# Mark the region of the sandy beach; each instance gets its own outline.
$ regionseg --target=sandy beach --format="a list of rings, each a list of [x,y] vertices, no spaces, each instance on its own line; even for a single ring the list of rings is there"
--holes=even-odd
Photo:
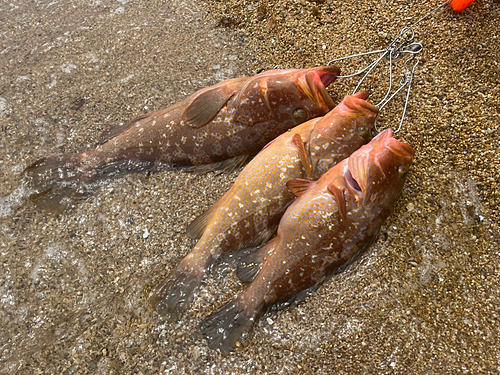
[[[271,68],[303,68],[327,64],[332,59],[385,47],[401,30],[439,5],[438,1],[392,0],[306,0],[153,1],[72,0],[64,2],[22,1],[0,4],[0,325],[0,373],[19,374],[491,374],[500,372],[500,98],[500,1],[478,0],[462,13],[455,13],[447,5],[425,37],[403,127],[396,137],[412,145],[418,151],[401,198],[370,249],[346,270],[335,276],[300,306],[266,313],[235,351],[226,357],[208,347],[198,328],[203,318],[244,288],[234,274],[237,256],[226,258],[214,267],[187,313],[177,322],[166,321],[148,307],[147,295],[196,244],[186,234],[186,226],[228,190],[238,173],[196,175],[175,171],[127,174],[106,180],[94,192],[58,211],[42,209],[29,200],[20,181],[24,168],[43,156],[94,149],[103,131],[143,114],[165,108],[199,89],[229,78],[252,75]],[[370,91],[374,102],[383,97],[389,71],[383,67],[361,87]],[[403,106],[401,97],[382,110],[379,121],[380,127],[397,126]],[[354,89],[355,79],[340,79],[329,87],[336,103]],[[343,73],[354,72],[362,63],[340,65]],[[417,30],[416,40],[427,30],[428,24]]]

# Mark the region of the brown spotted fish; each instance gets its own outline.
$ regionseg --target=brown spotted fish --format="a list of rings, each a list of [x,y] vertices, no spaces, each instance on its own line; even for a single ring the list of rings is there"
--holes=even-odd
[[[387,217],[401,192],[414,155],[413,147],[394,139],[392,129],[388,129],[323,175],[317,182],[302,180],[292,180],[287,184],[299,197],[288,208],[280,221],[277,236],[256,252],[250,255],[246,263],[253,263],[259,271],[252,283],[240,294],[205,319],[202,324],[202,331],[212,347],[219,348],[224,352],[230,351],[266,308],[276,303],[289,301],[298,294],[313,288],[353,260],[369,246],[381,225]]]
[[[240,166],[248,156],[256,154],[267,143],[290,128],[316,117],[324,115],[335,106],[325,87],[336,79],[339,69],[333,65],[307,69],[272,70],[250,77],[227,80],[200,90],[181,102],[158,112],[146,114],[110,132],[109,141],[88,152],[46,157],[26,168],[26,177],[30,186],[39,194],[60,187],[77,187],[111,171],[189,167],[200,172],[216,169],[229,169]]]
[[[188,229],[190,236],[196,238],[202,237],[193,249],[158,287],[153,293],[150,302],[160,313],[177,319],[179,313],[187,308],[210,265],[222,254],[244,248],[259,246],[267,241],[275,232],[281,217],[287,206],[296,196],[286,188],[286,182],[295,178],[308,178],[317,179],[330,168],[369,141],[373,124],[378,113],[378,108],[366,101],[368,93],[364,91],[352,96],[348,96],[333,110],[323,117],[314,119],[296,127],[271,142],[246,166],[228,192],[204,214],[195,220]]]

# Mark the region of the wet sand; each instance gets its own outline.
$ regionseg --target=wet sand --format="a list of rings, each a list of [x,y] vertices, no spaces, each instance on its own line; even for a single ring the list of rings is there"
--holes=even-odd
[[[418,153],[401,199],[370,250],[344,272],[334,277],[309,299],[297,307],[265,315],[235,352],[225,357],[208,348],[198,329],[201,319],[244,287],[234,278],[234,258],[226,259],[215,267],[187,314],[178,322],[167,322],[148,309],[146,295],[195,245],[186,235],[185,227],[228,189],[238,173],[196,176],[180,172],[130,174],[114,178],[64,212],[44,211],[24,199],[18,183],[23,169],[42,156],[93,149],[103,131],[147,112],[162,109],[200,88],[227,78],[254,74],[262,68],[298,68],[325,64],[331,59],[386,46],[399,30],[436,6],[439,2],[395,1],[248,1],[206,2],[204,6],[186,2],[88,0],[84,2],[23,2],[0,5],[0,276],[0,373],[35,374],[277,373],[290,374],[417,373],[421,374],[496,373],[500,370],[499,274],[500,134],[500,3],[496,0],[479,0],[460,15],[446,10],[427,37],[412,92],[407,117],[397,137],[415,147]],[[380,126],[395,126],[402,102],[397,102],[381,115]],[[353,81],[339,80],[330,87],[337,101],[352,89]],[[377,99],[382,78],[366,83]]]

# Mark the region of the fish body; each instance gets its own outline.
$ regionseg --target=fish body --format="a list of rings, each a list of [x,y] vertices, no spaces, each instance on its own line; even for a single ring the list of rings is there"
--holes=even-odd
[[[303,182],[291,181],[287,185],[300,196],[289,207],[281,219],[276,237],[252,255],[255,262],[261,261],[260,272],[245,290],[227,304],[206,318],[202,325],[202,329],[211,345],[224,351],[229,351],[266,308],[278,302],[288,301],[298,294],[316,286],[353,260],[369,246],[381,225],[386,218],[401,192],[415,151],[408,145],[392,138],[392,130],[388,129],[323,175],[317,182],[310,182],[304,193]]]
[[[326,88],[339,74],[338,68],[330,66],[307,69],[275,70],[264,72],[253,77],[230,79],[200,90],[181,102],[158,112],[147,114],[111,131],[109,135],[110,140],[94,149],[83,153],[59,155],[41,159],[26,169],[26,175],[31,185],[39,194],[54,188],[91,181],[94,177],[117,170],[158,169],[167,167],[196,168],[200,171],[229,168],[234,165],[239,166],[247,157],[256,153],[268,142],[287,130],[310,119],[324,115],[335,106]]]
[[[151,296],[151,304],[162,314],[176,318],[191,302],[195,291],[212,262],[222,254],[239,249],[258,246],[267,241],[275,232],[280,219],[289,203],[296,197],[286,186],[286,182],[291,179],[317,179],[330,168],[369,141],[373,124],[379,110],[367,101],[368,93],[363,91],[351,96],[347,96],[337,107],[322,118],[316,118],[294,128],[269,143],[242,171],[228,192],[204,214],[194,221],[187,230],[192,237],[200,239],[194,248],[156,289]]]

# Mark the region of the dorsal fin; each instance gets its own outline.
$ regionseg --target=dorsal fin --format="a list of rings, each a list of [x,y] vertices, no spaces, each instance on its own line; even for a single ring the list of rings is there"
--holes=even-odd
[[[309,180],[297,178],[298,179],[293,179],[288,181],[286,184],[287,188],[298,197],[299,197],[305,193],[314,182]]]
[[[338,206],[342,221],[345,223],[347,222],[346,203],[344,193],[339,187],[335,186],[336,185],[332,183],[330,184],[329,184],[327,188],[330,193],[334,196]]]
[[[200,90],[192,96],[194,97],[186,108],[183,114],[182,118],[190,127],[199,128],[203,126],[213,119],[226,103],[232,97],[237,93],[250,78],[241,78],[237,79],[234,79],[215,86]]]
[[[119,135],[125,132],[138,123],[144,121],[144,119],[148,118],[157,113],[146,113],[137,118],[134,119],[126,124],[119,126],[121,125],[111,127],[110,129],[102,133],[99,140],[99,144],[101,145],[105,143]]]
[[[309,159],[306,152],[305,145],[300,135],[295,133],[292,137],[292,141],[293,143],[297,148],[298,149],[301,162],[305,170],[307,178],[309,178],[312,171],[311,162],[310,164]]]
[[[218,207],[219,202],[221,202],[223,198],[211,206],[203,213],[191,222],[187,229],[187,233],[190,238],[195,239],[200,239],[203,234],[209,221],[211,220]]]

